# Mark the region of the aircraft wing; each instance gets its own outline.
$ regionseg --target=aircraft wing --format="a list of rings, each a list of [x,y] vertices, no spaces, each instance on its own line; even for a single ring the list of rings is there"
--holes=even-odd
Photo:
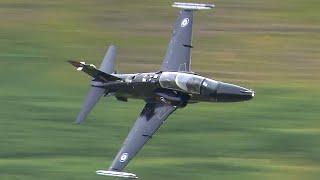
[[[120,149],[108,171],[101,170],[96,172],[98,173],[96,174],[114,176],[118,176],[123,177],[129,173],[121,172],[130,161],[139,151],[147,142],[152,136],[160,127],[171,113],[173,113],[176,109],[176,107],[170,105],[158,103],[147,103],[141,113],[127,137],[123,144],[122,148]]]
[[[171,39],[169,43],[165,57],[163,61],[162,67],[162,71],[191,71],[190,67],[191,59],[192,37],[193,15],[193,11],[188,9],[184,9],[182,10],[181,10],[179,15],[175,23]]]
[[[162,67],[162,71],[191,71],[191,49],[193,48],[192,43],[192,39],[193,17],[193,12],[196,10],[201,10],[212,9],[215,5],[211,4],[187,3],[175,2],[172,6],[182,9],[175,23],[171,39],[169,43],[165,57],[163,61]]]

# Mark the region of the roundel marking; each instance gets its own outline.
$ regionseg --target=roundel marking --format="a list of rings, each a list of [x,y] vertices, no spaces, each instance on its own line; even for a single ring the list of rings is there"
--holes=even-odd
[[[120,158],[120,162],[125,162],[126,161],[128,157],[128,153],[123,153]]]
[[[184,18],[181,23],[181,27],[184,27],[188,25],[189,23],[189,18]]]

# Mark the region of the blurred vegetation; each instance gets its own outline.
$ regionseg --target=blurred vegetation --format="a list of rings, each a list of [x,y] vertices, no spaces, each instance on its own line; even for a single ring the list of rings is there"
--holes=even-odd
[[[195,14],[193,61],[192,69],[200,74],[220,80],[237,84],[254,89],[257,95],[255,99],[249,102],[230,104],[216,104],[202,103],[189,106],[176,112],[130,164],[126,171],[135,173],[143,179],[261,179],[288,179],[292,180],[309,179],[318,179],[320,174],[320,124],[319,117],[320,87],[319,82],[320,48],[320,3],[316,0],[253,1],[249,0],[215,0],[217,6],[214,11],[200,11]],[[178,10],[170,7],[172,1],[67,0],[63,1],[35,0],[0,0],[0,84],[0,179],[113,179],[94,175],[96,170],[108,167],[143,106],[143,101],[132,100],[127,103],[118,102],[112,98],[103,99],[94,110],[84,125],[78,126],[72,124],[80,108],[89,85],[89,77],[77,72],[65,61],[72,58],[85,60],[90,63],[99,64],[109,44],[118,45],[117,68],[119,72],[145,72],[159,70]]]

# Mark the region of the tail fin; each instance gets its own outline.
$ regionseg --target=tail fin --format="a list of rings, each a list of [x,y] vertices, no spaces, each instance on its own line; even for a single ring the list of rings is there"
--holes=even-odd
[[[104,58],[102,64],[101,62],[100,68],[99,70],[106,73],[111,74],[115,72],[114,65],[115,65],[116,51],[117,51],[116,46],[112,45],[110,45],[108,50]]]
[[[96,69],[94,65],[87,65],[83,62],[69,61],[73,66],[77,67],[77,70],[83,71],[95,78],[94,80],[102,81],[102,82],[106,81],[110,81],[119,80],[120,78],[110,75],[110,74],[114,72],[114,68],[115,60],[116,50],[115,46],[110,46],[109,49],[104,58],[99,69],[100,70]],[[94,87],[90,87],[90,89],[86,97],[85,101],[79,114],[76,120],[76,123],[79,124],[83,122],[96,104],[99,100],[105,93],[106,90],[102,88]]]

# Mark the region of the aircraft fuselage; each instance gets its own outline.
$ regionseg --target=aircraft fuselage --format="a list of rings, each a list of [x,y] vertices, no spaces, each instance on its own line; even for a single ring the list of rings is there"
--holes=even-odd
[[[104,83],[98,82],[94,82],[90,85],[106,89],[106,94],[111,94],[116,96],[120,100],[125,100],[129,98],[142,99],[149,101],[160,101],[163,103],[167,103],[176,106],[184,106],[188,103],[205,102],[236,102],[249,100],[254,97],[254,92],[246,88],[200,76],[189,72],[157,72],[153,73],[120,74],[111,74],[124,80],[121,80]]]

